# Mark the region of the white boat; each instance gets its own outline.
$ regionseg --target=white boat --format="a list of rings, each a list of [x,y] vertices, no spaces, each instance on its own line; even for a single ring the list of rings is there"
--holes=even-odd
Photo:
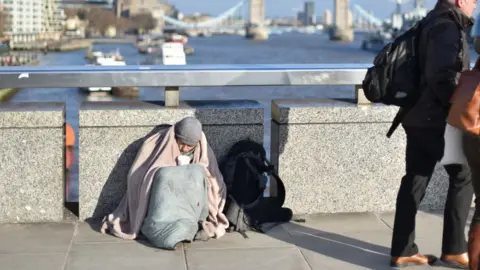
[[[106,56],[108,57],[100,57],[96,59],[96,65],[107,66],[124,66],[126,65],[125,61],[121,60],[118,60],[114,57]]]
[[[105,53],[101,51],[91,51],[87,52],[86,58],[89,60],[89,63],[95,64],[98,59],[103,58],[110,58],[118,61],[122,61],[123,59],[123,58],[120,54],[118,48],[116,52]]]
[[[188,37],[186,37],[186,36],[174,33],[174,34],[170,35],[172,36],[167,37],[166,42],[173,42],[185,44],[188,43]]]
[[[126,65],[125,61],[118,60],[117,61],[115,57],[105,56],[101,57],[97,57],[95,61],[95,64],[88,64],[85,66],[93,66],[97,65],[104,66],[124,66]],[[83,91],[91,93],[107,92],[111,92],[112,91],[112,87],[100,86],[102,87],[85,87],[79,88]]]

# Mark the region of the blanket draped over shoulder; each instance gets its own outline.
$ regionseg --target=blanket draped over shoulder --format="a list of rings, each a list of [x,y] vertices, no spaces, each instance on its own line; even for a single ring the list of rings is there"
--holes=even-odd
[[[152,183],[156,171],[161,167],[176,166],[176,158],[181,154],[175,139],[174,126],[172,126],[165,132],[157,132],[146,139],[142,145],[128,174],[127,181],[127,189],[125,194],[118,206],[114,211],[103,219],[101,231],[104,233],[108,232],[120,238],[133,240],[137,238],[147,211]],[[207,220],[201,223],[204,231],[209,237],[216,238],[222,237],[225,233],[229,225],[227,218],[223,213],[226,197],[226,187],[215,156],[206,139],[203,133],[199,144],[194,151],[193,163],[200,164],[205,167],[205,173],[207,177],[208,193],[208,206],[209,214]]]

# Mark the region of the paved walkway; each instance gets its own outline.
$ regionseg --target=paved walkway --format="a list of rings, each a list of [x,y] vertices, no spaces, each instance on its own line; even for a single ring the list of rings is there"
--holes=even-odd
[[[166,251],[153,248],[145,243],[121,240],[112,236],[99,234],[88,223],[26,224],[0,225],[0,269],[17,270],[58,270],[62,269],[75,270],[129,270],[134,269],[177,270],[265,270],[269,269],[282,270],[302,270],[313,269],[317,270],[340,269],[391,269],[388,265],[393,218],[393,214],[341,214],[306,216],[306,223],[291,223],[276,227],[267,234],[248,233],[249,240],[236,233],[228,234],[220,240],[212,240],[208,242],[195,242],[176,251]],[[440,255],[442,228],[442,215],[438,213],[428,213],[420,212],[417,219],[417,243],[424,254]],[[430,269],[442,266],[433,266],[413,267],[408,269]]]

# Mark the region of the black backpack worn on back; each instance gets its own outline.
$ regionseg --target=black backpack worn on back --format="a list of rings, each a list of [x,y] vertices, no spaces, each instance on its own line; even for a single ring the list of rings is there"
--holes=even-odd
[[[231,148],[226,157],[220,165],[220,169],[227,187],[227,199],[224,212],[230,223],[229,231],[235,231],[239,232],[247,239],[245,232],[249,230],[260,232],[265,232],[262,228],[262,224],[267,223],[278,223],[289,222],[292,217],[292,210],[282,207],[285,199],[285,188],[282,182],[278,176],[274,171],[274,167],[266,158],[266,153],[264,147],[260,144],[250,140],[243,140],[238,142]],[[264,197],[264,192],[267,186],[267,179],[274,181],[277,188],[277,197]]]
[[[417,49],[423,21],[418,22],[410,29],[385,46],[375,58],[373,62],[374,66],[368,69],[365,78],[362,83],[362,87],[365,95],[368,100],[374,103],[382,103],[388,105],[394,105],[402,107],[406,107],[412,105],[418,99],[419,93],[418,88],[420,84],[420,78],[421,74],[418,59]]]
[[[433,11],[417,23],[411,28],[383,48],[374,59],[374,66],[368,69],[365,77],[362,83],[362,87],[366,97],[370,101],[374,103],[382,103],[388,105],[395,105],[404,108],[413,106],[417,101],[421,93],[420,88],[421,68],[419,64],[419,58],[418,47],[421,33],[427,23],[432,20],[451,12],[449,9],[448,11],[438,12]]]
[[[373,103],[382,103],[386,105],[394,105],[402,108],[394,121],[386,137],[390,137],[410,108],[416,104],[421,95],[420,82],[422,73],[419,61],[419,55],[418,50],[420,35],[426,24],[431,20],[450,11],[433,14],[429,14],[407,31],[385,46],[375,58],[373,62],[374,66],[369,68],[362,83],[362,88],[367,99]]]

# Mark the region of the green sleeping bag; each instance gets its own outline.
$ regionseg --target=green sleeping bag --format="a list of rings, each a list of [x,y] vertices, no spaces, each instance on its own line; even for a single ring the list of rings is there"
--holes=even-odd
[[[157,247],[167,249],[173,249],[176,244],[185,240],[192,241],[199,228],[198,223],[205,220],[208,216],[208,206],[207,185],[204,167],[197,164],[188,164],[190,165],[159,168],[155,174],[150,193],[148,211],[143,223],[141,230],[142,234],[148,238],[151,243]]]

